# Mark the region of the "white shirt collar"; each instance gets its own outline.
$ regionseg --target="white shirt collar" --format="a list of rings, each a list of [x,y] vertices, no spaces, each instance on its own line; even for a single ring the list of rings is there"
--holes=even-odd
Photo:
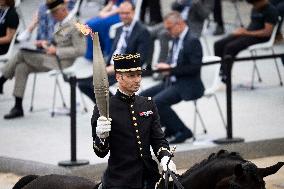
[[[128,35],[129,34],[131,33],[133,29],[135,24],[136,24],[137,21],[135,20],[133,20],[129,26],[124,25],[122,29],[124,31],[128,31]]]
[[[189,28],[190,27],[186,26],[182,33],[179,35],[179,42],[180,40],[183,41],[189,29]]]

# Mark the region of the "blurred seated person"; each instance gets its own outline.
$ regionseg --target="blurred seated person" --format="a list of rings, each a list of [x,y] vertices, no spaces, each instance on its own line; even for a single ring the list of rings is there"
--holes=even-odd
[[[219,35],[224,34],[225,31],[224,26],[223,15],[222,4],[221,0],[214,0],[214,4],[213,13],[214,20],[216,24],[216,27],[214,33],[213,31],[213,35]]]
[[[19,24],[19,18],[14,6],[15,4],[14,0],[0,0],[0,55],[6,54],[8,50],[13,37],[16,31]]]
[[[27,29],[20,33],[17,39],[19,42],[29,40],[34,29],[37,28],[36,40],[38,41],[42,40],[46,40],[50,42],[53,39],[54,27],[57,22],[51,15],[47,13],[48,9],[45,3],[41,3],[39,7],[35,14],[33,16],[32,21],[27,28]],[[76,2],[76,0],[64,0],[64,1],[67,5],[69,11],[72,10]]]
[[[142,0],[142,2],[140,16],[142,22],[148,25],[154,25],[162,22],[162,15],[161,11],[160,0]],[[146,22],[145,16],[146,18],[146,14],[149,14],[149,22],[150,23]]]
[[[204,20],[208,18],[210,13],[213,12],[214,6],[214,1],[216,0],[178,0],[172,4],[172,10],[180,12],[180,13],[183,18],[187,23],[190,29],[191,34],[197,36],[195,37],[200,37],[203,27]]]
[[[165,79],[159,84],[141,92],[140,96],[148,96],[152,97],[157,106],[161,121],[161,125],[165,127],[165,131],[166,137],[174,137],[174,139],[168,142],[171,144],[181,143],[188,139],[193,137],[193,133],[191,131],[182,121],[171,107],[173,105],[178,103],[183,100],[194,100],[199,98],[203,95],[204,87],[200,77],[200,73],[202,61],[202,48],[199,39],[190,34],[190,30],[186,23],[178,12],[172,12],[164,17],[164,26],[173,38],[173,44],[170,52],[169,53],[167,62],[161,62],[156,65],[156,69],[161,70],[166,69],[168,70],[161,73],[165,75]]]
[[[129,1],[124,1],[126,2],[121,3],[119,7],[119,14],[120,18],[124,25],[118,28],[112,46],[111,55],[120,54],[129,54],[140,53],[140,61],[142,65],[147,61],[147,56],[149,53],[150,39],[150,35],[146,28],[143,24],[136,20],[134,20],[135,8],[133,4]],[[84,79],[78,80],[78,86],[81,91],[85,94],[95,103],[95,98],[93,85],[92,80],[92,76]],[[108,77],[110,86],[117,82],[114,76],[114,67],[113,62],[110,55],[106,63],[106,68],[109,78]],[[92,62],[85,59],[86,61],[81,63],[88,64],[92,64]]]
[[[198,37],[200,37],[202,32],[204,20],[206,19],[213,10],[214,4],[214,0],[178,0],[172,3],[172,10],[180,12],[181,15],[189,27],[191,35]],[[169,45],[168,45],[171,38],[170,34],[166,31],[163,25],[161,23],[161,25],[154,27],[150,29],[151,36],[153,40],[157,38],[159,39],[161,48],[160,53],[158,60],[160,62],[165,62],[167,58],[167,56],[169,49]]]
[[[4,116],[4,119],[11,119],[24,116],[24,113],[22,105],[23,98],[27,80],[30,73],[42,72],[46,72],[54,69],[58,69],[57,56],[60,61],[63,69],[73,64],[75,58],[84,54],[85,41],[83,35],[79,32],[75,26],[77,20],[68,16],[69,13],[67,8],[62,0],[46,0],[46,4],[53,17],[59,22],[55,27],[56,28],[54,33],[53,40],[54,42],[51,44],[46,41],[42,41],[40,46],[43,50],[21,49],[5,64],[2,70],[2,75],[0,78],[0,93],[3,94],[3,86],[6,81],[15,77],[15,82],[13,94],[15,97],[15,104],[9,113]]]
[[[120,22],[119,14],[118,13],[119,9],[118,8],[121,3],[128,0],[109,0],[105,7],[99,12],[99,15],[92,18],[87,21],[86,24],[91,28],[93,32],[98,32],[101,48],[104,56],[109,56],[110,54],[111,49],[112,45],[112,41],[109,36],[109,30],[112,25],[117,23]],[[91,36],[87,36],[87,49],[85,55],[85,56],[88,60],[92,60],[93,58],[93,44]]]
[[[232,55],[230,56],[235,57],[240,51],[245,49],[254,44],[260,43],[269,40],[273,30],[273,28],[277,22],[278,18],[277,11],[274,6],[269,3],[268,0],[245,0],[249,3],[253,5],[251,12],[250,25],[246,28],[240,28],[236,29],[233,33],[226,37],[214,43],[214,51],[216,56],[223,58],[227,55]],[[220,72],[221,81],[225,83],[226,81],[226,65],[221,65]]]

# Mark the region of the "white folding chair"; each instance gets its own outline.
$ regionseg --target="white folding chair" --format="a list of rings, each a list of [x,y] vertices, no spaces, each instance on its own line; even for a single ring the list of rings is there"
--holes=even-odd
[[[27,28],[26,27],[26,24],[24,18],[23,13],[20,6],[21,2],[21,0],[15,0],[15,7],[19,16],[20,21],[21,20],[23,29]]]
[[[274,49],[273,47],[276,35],[277,30],[279,25],[279,22],[277,22],[273,29],[273,31],[270,38],[267,42],[260,43],[253,45],[249,46],[248,49],[252,57],[255,56],[257,56],[257,50],[271,50],[273,56],[275,53]],[[258,77],[258,81],[260,82],[262,81],[259,70],[256,63],[256,60],[253,60],[252,81],[251,79],[251,89],[254,89],[254,85],[255,73],[255,71]],[[281,76],[277,62],[277,60],[278,59],[274,58],[275,65],[277,72],[280,84],[280,86],[283,86],[283,84]],[[279,16],[279,20],[281,19]]]
[[[226,125],[225,119],[223,114],[221,108],[219,101],[216,95],[217,85],[220,81],[219,72],[221,64],[216,64],[208,67],[214,67],[213,74],[211,71],[209,74],[207,73],[205,74],[203,73],[206,68],[202,68],[201,72],[203,77],[203,75],[209,76],[207,75],[213,76],[209,78],[212,82],[210,87],[206,88],[206,89],[202,97],[206,97],[209,98],[213,97],[216,103],[217,107],[219,113],[223,124],[225,129],[226,129],[227,126]],[[196,137],[197,117],[199,118],[203,131],[204,134],[208,133],[204,122],[199,110],[198,105],[198,101],[200,98],[193,101],[194,105],[194,115],[193,132],[194,138],[193,138],[195,141]],[[221,58],[216,56],[203,56],[202,61],[204,63],[210,62],[213,61],[221,61]]]
[[[17,34],[19,33],[20,27],[20,23],[10,43],[9,49],[8,50],[6,54],[0,55],[0,62],[5,63],[12,57],[15,44]]]
[[[210,48],[207,38],[208,32],[208,30],[210,22],[209,18],[208,18],[204,20],[202,29],[200,39],[202,45],[204,50],[203,52],[206,52],[207,55],[211,55],[212,54]]]
[[[63,69],[63,73],[70,75],[74,75],[78,78],[76,79],[84,78],[88,76],[92,75],[92,64],[88,65],[82,63],[80,60],[81,57],[78,57],[73,64],[73,65],[67,68]],[[51,111],[52,118],[55,114],[55,109],[57,92],[58,89],[61,99],[63,108],[66,108],[66,104],[65,101],[61,87],[59,80],[59,77],[61,74],[60,70],[52,70],[48,72],[49,76],[54,77],[55,77],[55,81],[53,93],[53,97]],[[34,74],[31,99],[30,107],[30,111],[32,112],[34,107],[34,98],[35,94],[36,80],[37,75],[35,72]],[[88,112],[87,106],[83,95],[81,91],[79,91],[81,101],[83,105],[83,110],[84,112]]]
[[[63,109],[64,108],[66,108],[66,105],[61,88],[58,78],[58,75],[60,74],[54,74],[52,69],[52,71],[49,72],[49,76],[50,75],[55,75],[55,81],[53,93],[53,98],[51,112],[51,114],[52,118],[55,114],[55,110],[56,98],[57,88],[59,91],[62,102]],[[30,106],[29,111],[32,112],[34,111],[34,102],[35,94],[36,82],[38,73],[34,73],[32,89],[31,98]]]

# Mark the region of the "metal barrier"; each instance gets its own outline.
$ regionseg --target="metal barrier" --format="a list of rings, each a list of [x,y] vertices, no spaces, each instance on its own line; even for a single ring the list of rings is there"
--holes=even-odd
[[[58,56],[56,56],[57,62],[59,69],[64,81],[69,83],[70,85],[70,134],[70,151],[71,159],[69,160],[61,161],[57,164],[60,166],[65,166],[63,167],[72,166],[78,166],[90,164],[88,160],[77,160],[77,150],[76,143],[77,141],[76,136],[77,138],[76,131],[76,90],[77,80],[76,76],[71,75],[71,76],[66,75],[63,71],[63,69],[61,63],[61,62]]]

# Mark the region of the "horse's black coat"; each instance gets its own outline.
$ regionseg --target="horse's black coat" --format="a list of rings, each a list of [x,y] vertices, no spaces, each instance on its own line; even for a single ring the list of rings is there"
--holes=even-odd
[[[217,153],[211,154],[208,158],[193,166],[182,175],[178,175],[178,179],[185,189],[265,189],[265,183],[263,178],[269,175],[276,173],[284,164],[282,161],[270,167],[264,168],[258,168],[253,163],[243,159],[238,153],[225,151],[226,150],[221,150]],[[39,176],[29,175],[19,180],[12,189],[95,189],[99,186],[97,184],[89,180],[81,177],[73,176],[55,175]],[[158,189],[163,189],[164,187],[163,179],[158,185]]]

